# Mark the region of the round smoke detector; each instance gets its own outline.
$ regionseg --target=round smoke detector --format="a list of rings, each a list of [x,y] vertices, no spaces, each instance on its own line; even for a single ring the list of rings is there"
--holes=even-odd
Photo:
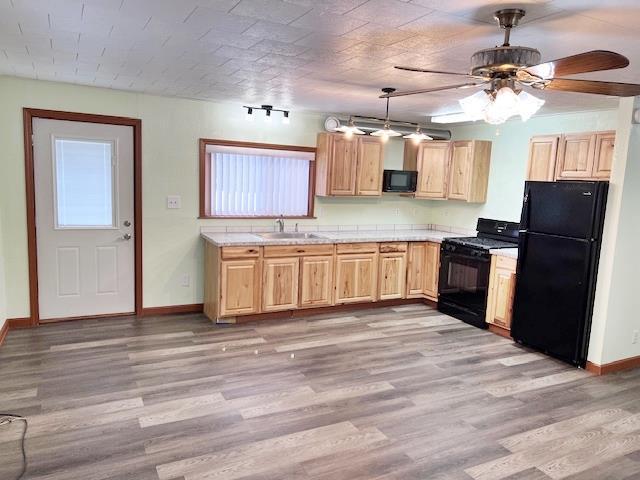
[[[533,48],[516,46],[502,46],[493,48],[481,50],[473,54],[471,61],[471,71],[472,75],[485,76],[491,76],[495,74],[505,73],[512,73],[521,68],[539,64],[541,59],[541,55],[539,51]]]

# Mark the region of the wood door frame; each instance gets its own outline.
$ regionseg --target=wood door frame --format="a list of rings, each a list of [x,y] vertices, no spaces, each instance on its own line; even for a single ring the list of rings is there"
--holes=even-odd
[[[134,272],[135,290],[134,303],[136,315],[143,315],[142,286],[142,142],[141,136],[142,120],[133,118],[30,108],[24,107],[23,112],[23,120],[26,202],[28,253],[29,285],[30,313],[30,326],[36,326],[40,324],[38,291],[38,275],[37,260],[35,191],[33,141],[33,119],[35,118],[126,126],[131,126],[133,130],[134,230]]]

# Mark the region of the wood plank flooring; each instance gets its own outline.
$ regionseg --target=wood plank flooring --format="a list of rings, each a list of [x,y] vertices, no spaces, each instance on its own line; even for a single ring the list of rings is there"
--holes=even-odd
[[[28,468],[26,478],[37,480],[203,480],[207,479],[242,480],[459,480],[640,479],[640,369],[598,378],[446,316],[422,304],[365,310],[297,319],[215,327],[201,315],[78,321],[10,332],[0,351],[0,411],[22,414],[29,418],[27,441]],[[0,427],[0,479],[12,479],[19,470],[19,423]]]

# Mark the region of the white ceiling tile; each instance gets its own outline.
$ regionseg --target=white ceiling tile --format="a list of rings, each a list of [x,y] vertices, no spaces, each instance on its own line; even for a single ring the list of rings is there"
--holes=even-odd
[[[418,5],[404,3],[398,0],[369,0],[369,1],[349,12],[345,15],[369,22],[375,22],[393,27],[397,27],[417,19],[427,14],[432,12],[432,10]]]
[[[216,56],[227,57],[225,58],[244,60],[250,60],[252,61],[257,60],[265,56],[265,53],[257,51],[233,47],[231,46],[223,46],[214,52]]]
[[[243,32],[243,35],[259,38],[279,41],[284,42],[295,42],[308,35],[311,31],[307,29],[293,27],[288,25],[284,25],[272,22],[262,21],[257,21],[256,23]]]
[[[414,35],[414,33],[392,28],[374,23],[368,23],[346,34],[344,36],[379,45],[390,45],[406,39]]]
[[[310,48],[304,46],[271,40],[262,40],[250,49],[257,52],[268,53],[274,53],[282,55],[293,56],[301,54]]]
[[[194,36],[200,36],[210,32],[214,32],[222,34],[229,33],[241,33],[249,28],[255,23],[255,19],[230,14],[226,14],[206,7],[197,7],[185,22],[176,24],[194,33]]]
[[[302,6],[278,0],[241,0],[231,11],[231,13],[256,19],[269,21],[277,23],[288,24],[310,11],[311,7]]]
[[[285,0],[286,2],[308,7],[309,9],[314,8],[318,11],[339,14],[344,14],[366,3],[369,0],[325,0],[321,1],[315,0]]]
[[[299,27],[306,28],[318,32],[335,35],[342,35],[351,31],[367,23],[367,21],[322,11],[315,9],[310,11],[303,16],[294,21],[291,25]]]

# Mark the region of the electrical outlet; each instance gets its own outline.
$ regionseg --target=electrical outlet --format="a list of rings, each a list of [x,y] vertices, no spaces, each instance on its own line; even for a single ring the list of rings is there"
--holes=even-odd
[[[168,196],[167,197],[167,209],[180,209],[181,207],[181,196],[177,195],[170,195]]]
[[[181,278],[181,286],[184,287],[189,287],[190,285],[190,275],[188,274],[183,274]]]
[[[636,329],[636,330],[633,331],[632,340],[632,344],[637,344],[639,339],[640,333],[640,331]]]

